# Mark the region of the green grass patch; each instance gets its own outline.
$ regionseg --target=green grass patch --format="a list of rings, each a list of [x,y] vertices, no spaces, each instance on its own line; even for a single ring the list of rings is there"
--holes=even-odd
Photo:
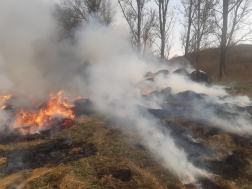
[[[214,85],[221,86],[232,87],[236,89],[247,89],[252,90],[252,84],[251,82],[247,83],[235,82],[229,82],[217,81],[219,82],[215,82],[211,84]]]

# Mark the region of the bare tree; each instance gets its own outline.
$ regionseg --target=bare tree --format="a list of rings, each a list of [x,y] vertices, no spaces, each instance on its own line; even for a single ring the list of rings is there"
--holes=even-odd
[[[186,38],[185,53],[185,57],[188,53],[189,45],[190,36],[192,21],[192,6],[193,0],[190,0],[189,6],[188,9],[189,7],[188,16],[188,24]]]
[[[227,53],[230,48],[238,43],[246,41],[251,41],[252,37],[252,29],[251,25],[252,23],[249,17],[251,16],[252,4],[251,0],[223,0],[218,6],[215,10],[215,31],[214,33],[220,45],[220,63],[219,76],[221,80],[224,72],[225,74],[226,64],[225,58]]]
[[[182,47],[185,51],[185,55],[186,55],[190,52],[191,44],[191,29],[195,14],[193,11],[193,0],[180,0],[182,7],[179,6],[177,9],[178,9],[181,15],[183,15],[184,19],[185,19],[183,23],[182,21],[183,29],[181,33],[181,37]]]
[[[85,23],[90,22],[93,18],[97,20],[101,23],[107,25],[109,25],[112,21],[115,12],[110,0],[62,0],[56,7],[55,11],[55,15],[57,18],[59,23],[66,31],[70,31],[81,23]]]
[[[192,38],[195,39],[193,44],[192,42],[192,44],[195,50],[194,49],[195,55],[195,62],[198,63],[199,54],[200,50],[201,50],[208,47],[208,46],[211,42],[209,41],[210,37],[214,30],[214,8],[216,5],[216,1],[214,0],[196,0],[193,2],[193,6],[195,17],[194,23],[193,21],[192,24]]]
[[[212,42],[210,37],[212,34],[214,30],[214,7],[216,6],[217,0],[181,0],[181,4],[183,5],[183,10],[179,11],[184,15],[185,21],[184,26],[184,30],[181,37],[182,42],[185,49],[185,55],[186,55],[190,52],[194,52],[195,56],[195,62],[198,62],[200,49],[201,50],[208,47],[212,44]]]
[[[223,22],[221,38],[220,47],[220,71],[219,76],[221,80],[222,77],[222,69],[225,70],[225,65],[226,51],[227,47],[226,49],[227,34],[228,18],[228,0],[223,0],[223,14],[222,12],[223,18]]]
[[[185,48],[185,55],[186,55],[190,52],[194,52],[195,54],[195,62],[198,62],[199,54],[200,50],[206,48],[210,45],[211,41],[209,41],[209,35],[213,34],[214,24],[214,13],[213,9],[216,5],[216,0],[192,0],[188,1],[184,0],[181,0],[181,4],[183,5],[183,10],[181,11],[185,18],[184,31],[182,34],[181,39],[183,44]]]
[[[165,43],[166,24],[168,8],[169,0],[156,0],[156,2],[159,8],[158,7],[159,13],[159,27],[161,43],[161,58],[164,59]]]
[[[158,39],[160,39],[160,45],[157,45],[160,51],[161,60],[169,57],[170,50],[171,50],[172,41],[173,29],[174,31],[175,17],[174,12],[168,10],[169,0],[155,0],[156,3],[158,7],[158,19],[157,23],[158,23],[156,27],[158,31],[157,34]]]
[[[155,14],[153,10],[149,10],[146,6],[149,1],[150,0],[135,0],[137,1],[129,0],[118,0],[119,5],[126,20],[129,26],[131,35],[131,40],[132,46],[136,48],[139,53],[141,52],[145,52],[148,46],[152,45],[152,32],[153,26],[155,19]]]
[[[166,29],[167,27],[165,34],[165,58],[168,59],[169,59],[170,55],[170,52],[173,45],[174,37],[174,28],[176,21],[176,19],[174,11],[172,11],[168,13],[169,20],[168,18]]]

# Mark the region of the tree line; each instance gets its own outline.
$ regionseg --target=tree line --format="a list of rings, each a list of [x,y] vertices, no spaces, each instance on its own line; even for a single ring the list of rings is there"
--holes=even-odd
[[[171,2],[176,0],[117,0],[117,5],[113,4],[111,0],[63,0],[56,6],[55,15],[60,25],[63,29],[62,32],[64,37],[71,37],[73,31],[81,24],[91,22],[95,20],[105,25],[110,25],[113,21],[116,11],[115,6],[119,6],[121,14],[128,24],[130,40],[132,47],[136,52],[144,54],[159,54],[162,60],[169,58],[171,49],[173,45],[175,22],[179,22],[183,28],[180,34],[181,46],[185,57],[192,53],[196,56],[194,60],[198,64],[200,51],[208,48],[219,47],[220,61],[219,74],[220,80],[225,73],[226,63],[225,57],[231,47],[239,43],[251,41],[252,31],[250,19],[252,7],[252,0],[180,0],[179,6],[175,7],[171,5]]]

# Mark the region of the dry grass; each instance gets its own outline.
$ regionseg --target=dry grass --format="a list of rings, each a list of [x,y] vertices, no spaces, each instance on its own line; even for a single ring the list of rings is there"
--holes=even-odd
[[[196,138],[201,143],[210,148],[214,150],[216,154],[220,159],[224,159],[233,152],[237,153],[245,157],[249,164],[240,170],[239,169],[239,174],[238,178],[229,180],[223,178],[217,175],[212,175],[215,181],[221,188],[226,189],[252,189],[252,147],[243,147],[235,144],[232,138],[230,133],[224,132],[222,131],[214,135],[207,136],[207,134],[211,128],[193,124],[185,120],[181,119],[174,120],[178,125],[191,132],[194,138]],[[216,159],[215,157],[211,158],[203,157],[201,158],[207,161]],[[172,121],[171,119],[166,121]]]
[[[135,145],[140,143],[141,137],[138,133],[125,132],[118,126],[112,128],[107,125],[103,116],[95,115],[84,120],[75,127],[57,134],[53,139],[66,138],[71,139],[73,143],[77,142],[94,144],[97,150],[96,155],[54,167],[45,167],[38,169],[28,171],[24,171],[7,176],[0,177],[0,188],[12,188],[17,186],[21,186],[25,189],[35,189],[39,188],[48,189],[56,188],[63,189],[75,188],[80,189],[112,189],[116,188],[125,189],[133,188],[156,189],[187,189],[194,186],[183,186],[179,180],[173,175],[156,163],[149,152],[142,149],[138,149]],[[243,148],[235,144],[228,133],[223,132],[210,136],[205,137],[210,128],[194,124],[181,119],[166,120],[168,121],[178,123],[179,126],[191,131],[194,138],[200,139],[201,143],[215,150],[219,156],[225,158],[232,150],[243,154],[250,163],[240,171],[240,176],[234,180],[227,180],[217,175],[213,176],[214,180],[224,189],[251,189],[252,183],[252,149],[248,148]],[[31,146],[36,146],[36,141],[17,144],[11,144],[12,150],[19,147],[28,148]],[[115,176],[123,170],[130,173],[128,180],[120,180],[122,178]],[[77,147],[68,152],[71,154],[78,153],[81,149]],[[6,164],[6,159],[0,159],[2,166]],[[8,145],[1,148],[6,150]]]
[[[5,162],[6,164],[6,158],[0,158],[0,165],[4,164]]]
[[[13,174],[0,180],[0,188],[4,189],[12,185],[16,185],[17,182],[21,182],[22,178],[22,175],[20,174]]]
[[[226,60],[226,76],[224,76],[223,81],[229,82],[233,81],[240,82],[252,82],[252,45],[238,45],[240,46],[236,46],[232,49],[230,49],[227,55]],[[214,49],[209,49],[203,50],[200,52],[199,59],[199,63],[195,64],[195,55],[193,54],[189,54],[188,59],[193,66],[197,69],[205,71],[211,78],[214,82],[218,80],[219,66],[220,57],[219,53],[219,49],[213,48]],[[177,57],[173,60],[176,61],[183,61],[183,58]]]
[[[156,188],[160,189],[177,188],[183,188],[183,187],[179,180],[166,170],[154,162],[148,151],[140,150],[134,145],[139,143],[141,139],[138,133],[124,132],[119,126],[111,128],[106,124],[103,116],[99,115],[95,115],[79,121],[82,122],[69,130],[58,133],[53,139],[67,138],[71,139],[73,143],[77,143],[94,144],[97,150],[96,155],[54,167],[44,167],[33,170],[20,172],[7,176],[0,177],[0,188],[8,188],[21,186],[25,189],[34,189],[41,188],[48,189],[54,188],[67,189],[72,188],[83,189],[120,188],[124,189],[133,188],[141,188],[152,189]],[[1,154],[6,155],[7,151],[20,148],[23,149],[28,149],[46,141],[30,141],[32,142],[15,143],[1,146]],[[128,170],[130,174],[129,179],[125,181],[114,175],[123,170]],[[68,154],[74,154],[83,149],[75,147]],[[2,158],[0,161],[0,165],[6,166],[6,159]]]

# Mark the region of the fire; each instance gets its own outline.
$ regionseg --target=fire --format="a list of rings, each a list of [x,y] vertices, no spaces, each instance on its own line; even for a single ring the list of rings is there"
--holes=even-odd
[[[77,98],[78,100],[85,99],[90,99],[88,97],[84,97],[78,96]]]
[[[26,111],[23,109],[19,110],[16,112],[17,122],[18,128],[22,127],[23,128],[27,126],[40,127],[45,127],[49,126],[53,119],[58,118],[67,118],[74,119],[75,115],[71,109],[73,105],[67,103],[67,98],[62,95],[62,91],[56,94],[58,95],[50,94],[50,100],[46,103],[46,107],[40,109],[39,112],[33,111]]]
[[[152,80],[150,79],[156,80],[156,77],[147,77],[144,79],[148,80]]]
[[[141,93],[141,95],[147,95],[151,93],[152,91],[152,90],[146,87],[144,92],[143,90]]]
[[[10,95],[2,96],[0,96],[0,100],[3,102],[9,100],[13,95],[11,93]]]
[[[3,110],[7,107],[5,105],[1,107],[1,110]]]
[[[6,105],[3,105],[5,101],[7,101],[12,98],[13,95],[11,93],[10,95],[2,96],[0,96],[0,102],[2,106],[0,109],[3,110],[6,108]]]

